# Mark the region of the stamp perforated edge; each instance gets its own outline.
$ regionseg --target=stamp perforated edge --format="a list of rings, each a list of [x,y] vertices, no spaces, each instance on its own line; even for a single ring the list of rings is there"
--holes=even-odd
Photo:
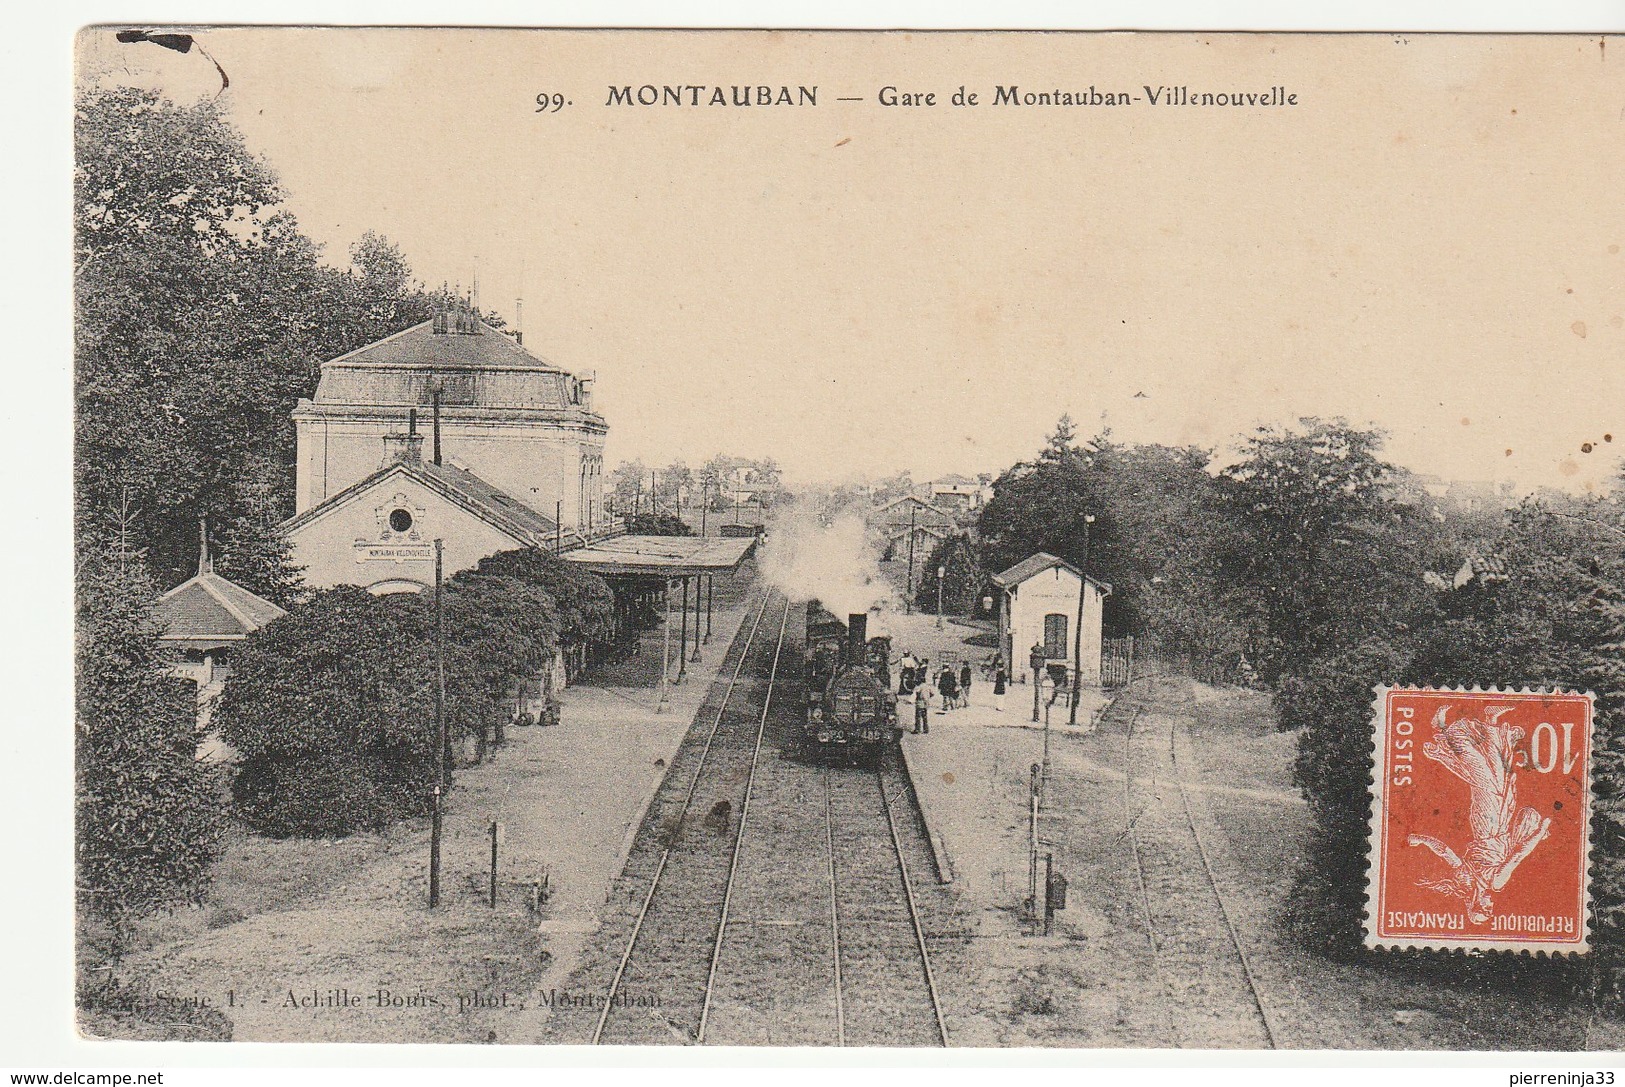
[[[1381,684],[1374,686],[1370,733],[1371,757],[1368,785],[1370,808],[1367,837],[1367,857],[1364,908],[1364,947],[1374,950],[1406,950],[1522,953],[1531,956],[1574,956],[1589,953],[1590,949],[1594,786],[1595,692],[1556,688],[1537,688],[1400,686]],[[1388,696],[1393,693],[1534,696],[1584,698],[1586,706],[1586,732],[1585,795],[1583,808],[1579,942],[1560,945],[1527,941],[1496,941],[1473,938],[1458,940],[1402,940],[1379,937],[1377,897],[1381,883],[1383,859],[1381,845],[1385,785],[1387,779],[1386,746],[1383,742]]]

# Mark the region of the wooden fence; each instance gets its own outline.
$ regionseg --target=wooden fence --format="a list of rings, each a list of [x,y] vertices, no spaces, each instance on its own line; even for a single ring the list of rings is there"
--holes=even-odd
[[[1172,650],[1163,646],[1156,637],[1121,637],[1102,641],[1101,682],[1104,688],[1122,687],[1137,678],[1161,675],[1179,675],[1217,686],[1249,683],[1250,670],[1244,658],[1233,659],[1187,650]]]

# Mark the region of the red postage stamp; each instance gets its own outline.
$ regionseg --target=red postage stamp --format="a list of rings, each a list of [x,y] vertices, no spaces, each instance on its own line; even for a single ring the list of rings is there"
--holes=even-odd
[[[1375,707],[1375,762],[1365,943],[1370,947],[1536,951],[1569,955],[1588,951],[1590,788],[1593,695],[1564,692],[1379,687]]]

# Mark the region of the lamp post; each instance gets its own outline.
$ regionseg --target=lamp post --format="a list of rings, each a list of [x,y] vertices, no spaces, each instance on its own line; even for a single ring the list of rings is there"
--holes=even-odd
[[[937,576],[937,604],[936,629],[943,629],[943,582],[945,575],[945,566],[939,565],[936,572]]]
[[[1094,514],[1086,514],[1084,520],[1083,553],[1080,568],[1080,583],[1076,627],[1074,634],[1074,663],[1069,720],[1069,726],[1076,727],[1078,706],[1081,699],[1081,639],[1083,628],[1088,579],[1087,568],[1089,553],[1090,529],[1095,520]]]
[[[1035,643],[1030,653],[1029,662],[1032,673],[1032,680],[1034,689],[1032,719],[1033,723],[1039,722],[1041,677],[1045,669],[1046,657],[1043,647]]]

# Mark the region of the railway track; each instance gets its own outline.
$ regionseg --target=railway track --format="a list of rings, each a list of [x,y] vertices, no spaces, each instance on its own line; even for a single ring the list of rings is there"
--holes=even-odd
[[[841,773],[839,768],[825,768],[827,836],[829,840],[830,921],[835,949],[835,988],[840,1019],[840,1044],[907,1046],[948,1046],[949,1038],[940,1005],[930,952],[913,883],[913,873],[930,870],[929,849],[906,801],[908,787],[896,752],[888,749],[871,772]]]
[[[652,867],[592,1039],[598,1043],[657,1043],[819,1045],[946,1045],[947,1032],[939,1010],[926,936],[912,881],[913,874],[929,870],[928,848],[896,753],[874,767],[834,766],[805,759],[798,748],[800,701],[779,696],[779,687],[798,678],[799,667],[784,643],[789,607],[778,620],[778,638],[755,641],[767,607],[765,601],[675,815],[680,819],[702,811],[725,783],[734,784],[732,835],[701,834],[690,851],[683,834],[646,861]],[[768,676],[759,698],[743,699],[762,708],[748,723],[730,701],[750,669]],[[628,994],[655,994],[659,1007],[621,998]]]
[[[658,827],[659,849],[634,850],[622,883],[648,882],[613,977],[605,991],[591,1043],[642,1044],[692,1043],[702,1039],[721,921],[731,886],[742,818],[772,696],[791,603],[774,593],[765,593],[705,739],[695,752],[688,786],[676,797],[658,798],[645,827]],[[760,689],[760,714],[754,709],[757,699],[736,697],[741,686],[758,687],[749,674],[768,677]],[[769,610],[778,612],[777,635],[770,647],[760,635]],[[783,608],[769,606],[781,599]]]
[[[1275,1048],[1278,1036],[1226,903],[1195,817],[1180,761],[1180,713],[1148,713],[1137,704],[1127,712],[1124,739],[1124,810],[1151,962],[1162,994],[1168,1042],[1174,1046],[1201,1048]]]
[[[724,1044],[844,1045],[849,1044],[944,1045],[948,1036],[937,1007],[935,983],[911,876],[929,868],[928,848],[895,753],[873,767],[833,765],[809,757],[800,747],[801,703],[787,699],[769,718],[736,851],[728,908],[719,929],[703,1041]],[[799,681],[799,664],[786,666],[789,680]]]

